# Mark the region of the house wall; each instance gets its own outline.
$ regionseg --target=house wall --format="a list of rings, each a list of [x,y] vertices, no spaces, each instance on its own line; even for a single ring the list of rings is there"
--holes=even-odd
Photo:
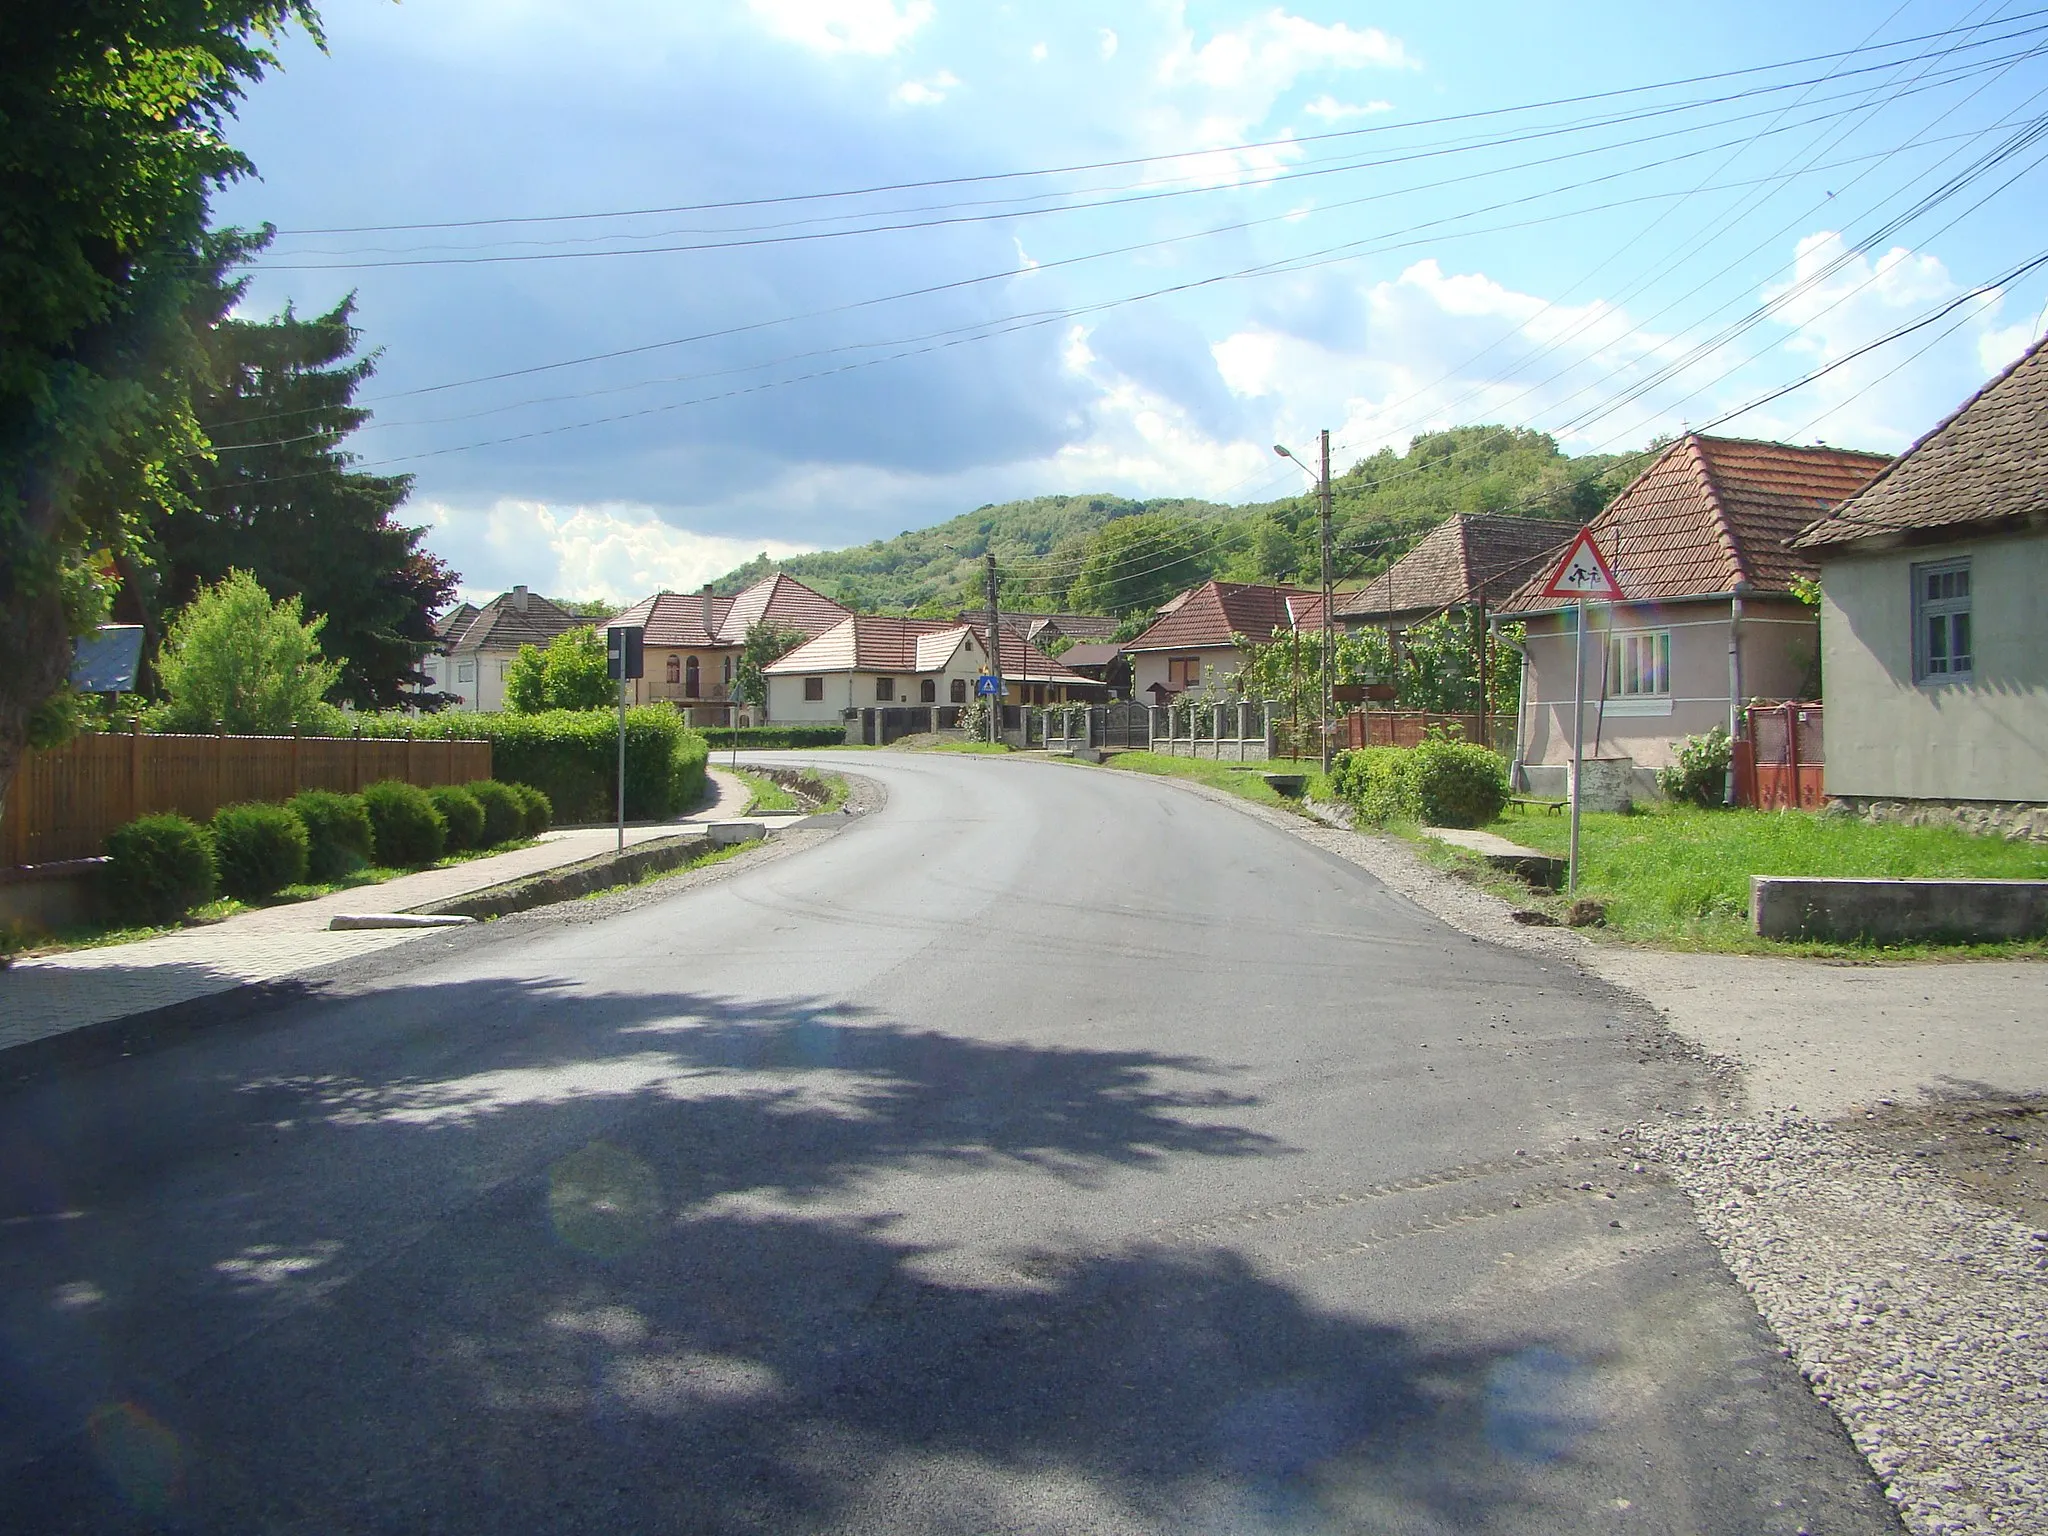
[[[460,696],[462,703],[450,707],[470,711],[498,712],[504,708],[505,684],[511,663],[516,659],[517,651],[470,650],[451,655],[428,656],[423,664],[437,690]],[[463,675],[465,667],[470,671],[466,680]]]
[[[2048,802],[2048,533],[2024,533],[1868,554],[1821,552],[1823,657],[1826,681],[1825,784],[1829,796],[2012,802]],[[1974,677],[1968,682],[1920,684],[1913,680],[1911,566],[1961,556],[1971,557]]]
[[[973,697],[973,679],[979,674],[980,651],[969,654],[964,647],[956,649],[943,671],[929,675],[912,672],[881,673],[869,671],[812,673],[824,679],[824,699],[808,701],[803,698],[804,675],[769,673],[768,719],[776,723],[839,722],[845,709],[921,704],[919,685],[927,675],[935,679],[938,705],[951,704],[950,685],[955,678],[967,680],[969,702]],[[880,677],[891,677],[895,684],[895,699],[878,702],[874,685]]]
[[[1220,687],[1224,679],[1239,671],[1243,665],[1242,655],[1236,647],[1220,646],[1130,653],[1133,671],[1133,698],[1148,703],[1153,697],[1147,690],[1155,684],[1168,687],[1169,659],[1193,655],[1202,657],[1202,683]]]
[[[1730,724],[1730,600],[1629,604],[1588,608],[1585,749],[1587,757],[1627,757],[1646,770],[1672,765],[1679,741]],[[1773,595],[1746,597],[1740,630],[1743,696],[1748,699],[1810,698],[1818,639],[1816,619],[1797,599]],[[1530,617],[1525,644],[1530,659],[1522,729],[1522,761],[1535,764],[1562,764],[1570,761],[1574,658],[1570,612]],[[1662,631],[1671,633],[1668,698],[1602,698],[1609,632]]]
[[[635,682],[631,698],[633,703],[698,701],[722,703],[729,697],[730,689],[727,679],[727,660],[737,666],[738,648],[705,647],[697,648],[647,647],[644,652],[644,676]],[[694,695],[687,690],[688,662],[693,655],[699,664],[699,688]],[[674,685],[667,682],[670,657],[676,660],[679,677]],[[707,721],[714,715],[723,718],[724,709],[701,711]]]

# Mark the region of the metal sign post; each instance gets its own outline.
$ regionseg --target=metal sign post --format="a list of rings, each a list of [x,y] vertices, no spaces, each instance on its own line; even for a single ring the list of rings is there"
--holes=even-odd
[[[1616,576],[1601,553],[1589,529],[1581,529],[1542,590],[1542,596],[1573,600],[1575,669],[1571,775],[1569,780],[1570,822],[1568,873],[1568,894],[1575,897],[1578,889],[1583,751],[1586,603],[1588,598],[1613,602],[1624,598]]]
[[[617,850],[622,853],[624,848],[627,682],[641,678],[644,673],[644,629],[639,626],[611,626],[606,629],[608,672],[618,686],[618,711],[616,817]]]

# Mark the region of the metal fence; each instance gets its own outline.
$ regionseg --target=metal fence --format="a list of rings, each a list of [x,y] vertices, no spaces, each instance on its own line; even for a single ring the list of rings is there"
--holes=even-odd
[[[1745,739],[1734,744],[1736,804],[1763,810],[1817,810],[1825,803],[1823,709],[1818,703],[1790,703],[1746,706]]]
[[[353,792],[373,782],[396,778],[422,786],[468,782],[491,777],[491,743],[482,741],[341,738],[84,734],[61,747],[25,753],[0,812],[0,867],[46,864],[101,855],[107,833],[139,816],[172,811],[202,822],[224,805],[246,801],[284,801],[304,788]]]

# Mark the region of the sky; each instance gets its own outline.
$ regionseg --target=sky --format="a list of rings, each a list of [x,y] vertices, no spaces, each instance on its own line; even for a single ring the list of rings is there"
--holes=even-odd
[[[2048,15],[2017,0],[1650,6],[1626,2],[976,4],[955,0],[326,0],[324,51],[293,35],[231,130],[258,172],[216,196],[217,220],[279,230],[255,269],[244,313],[324,309],[350,293],[379,371],[360,396],[376,417],[351,443],[362,463],[417,477],[407,512],[478,597],[520,582],[555,595],[619,600],[705,582],[748,557],[862,543],[1011,498],[1059,492],[1267,501],[1308,483],[1271,449],[1332,431],[1337,469],[1424,431],[1483,421],[1548,430],[1569,453],[1624,450],[1685,429],[1899,451],[2042,333],[2048,257]]]

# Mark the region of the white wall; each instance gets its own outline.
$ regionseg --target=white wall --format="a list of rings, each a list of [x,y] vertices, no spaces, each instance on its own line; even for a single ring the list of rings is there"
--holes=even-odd
[[[1155,702],[1155,697],[1147,691],[1154,683],[1169,687],[1168,660],[1197,655],[1202,659],[1201,681],[1199,685],[1221,690],[1227,680],[1243,667],[1243,657],[1235,647],[1217,647],[1192,647],[1167,651],[1149,651],[1132,654],[1133,676],[1133,699],[1148,704]]]
[[[2024,533],[1869,554],[1822,552],[1825,782],[1828,794],[1876,798],[2048,802],[2048,533]],[[1966,683],[1914,683],[1911,566],[1965,556],[1971,559],[1974,674]]]

